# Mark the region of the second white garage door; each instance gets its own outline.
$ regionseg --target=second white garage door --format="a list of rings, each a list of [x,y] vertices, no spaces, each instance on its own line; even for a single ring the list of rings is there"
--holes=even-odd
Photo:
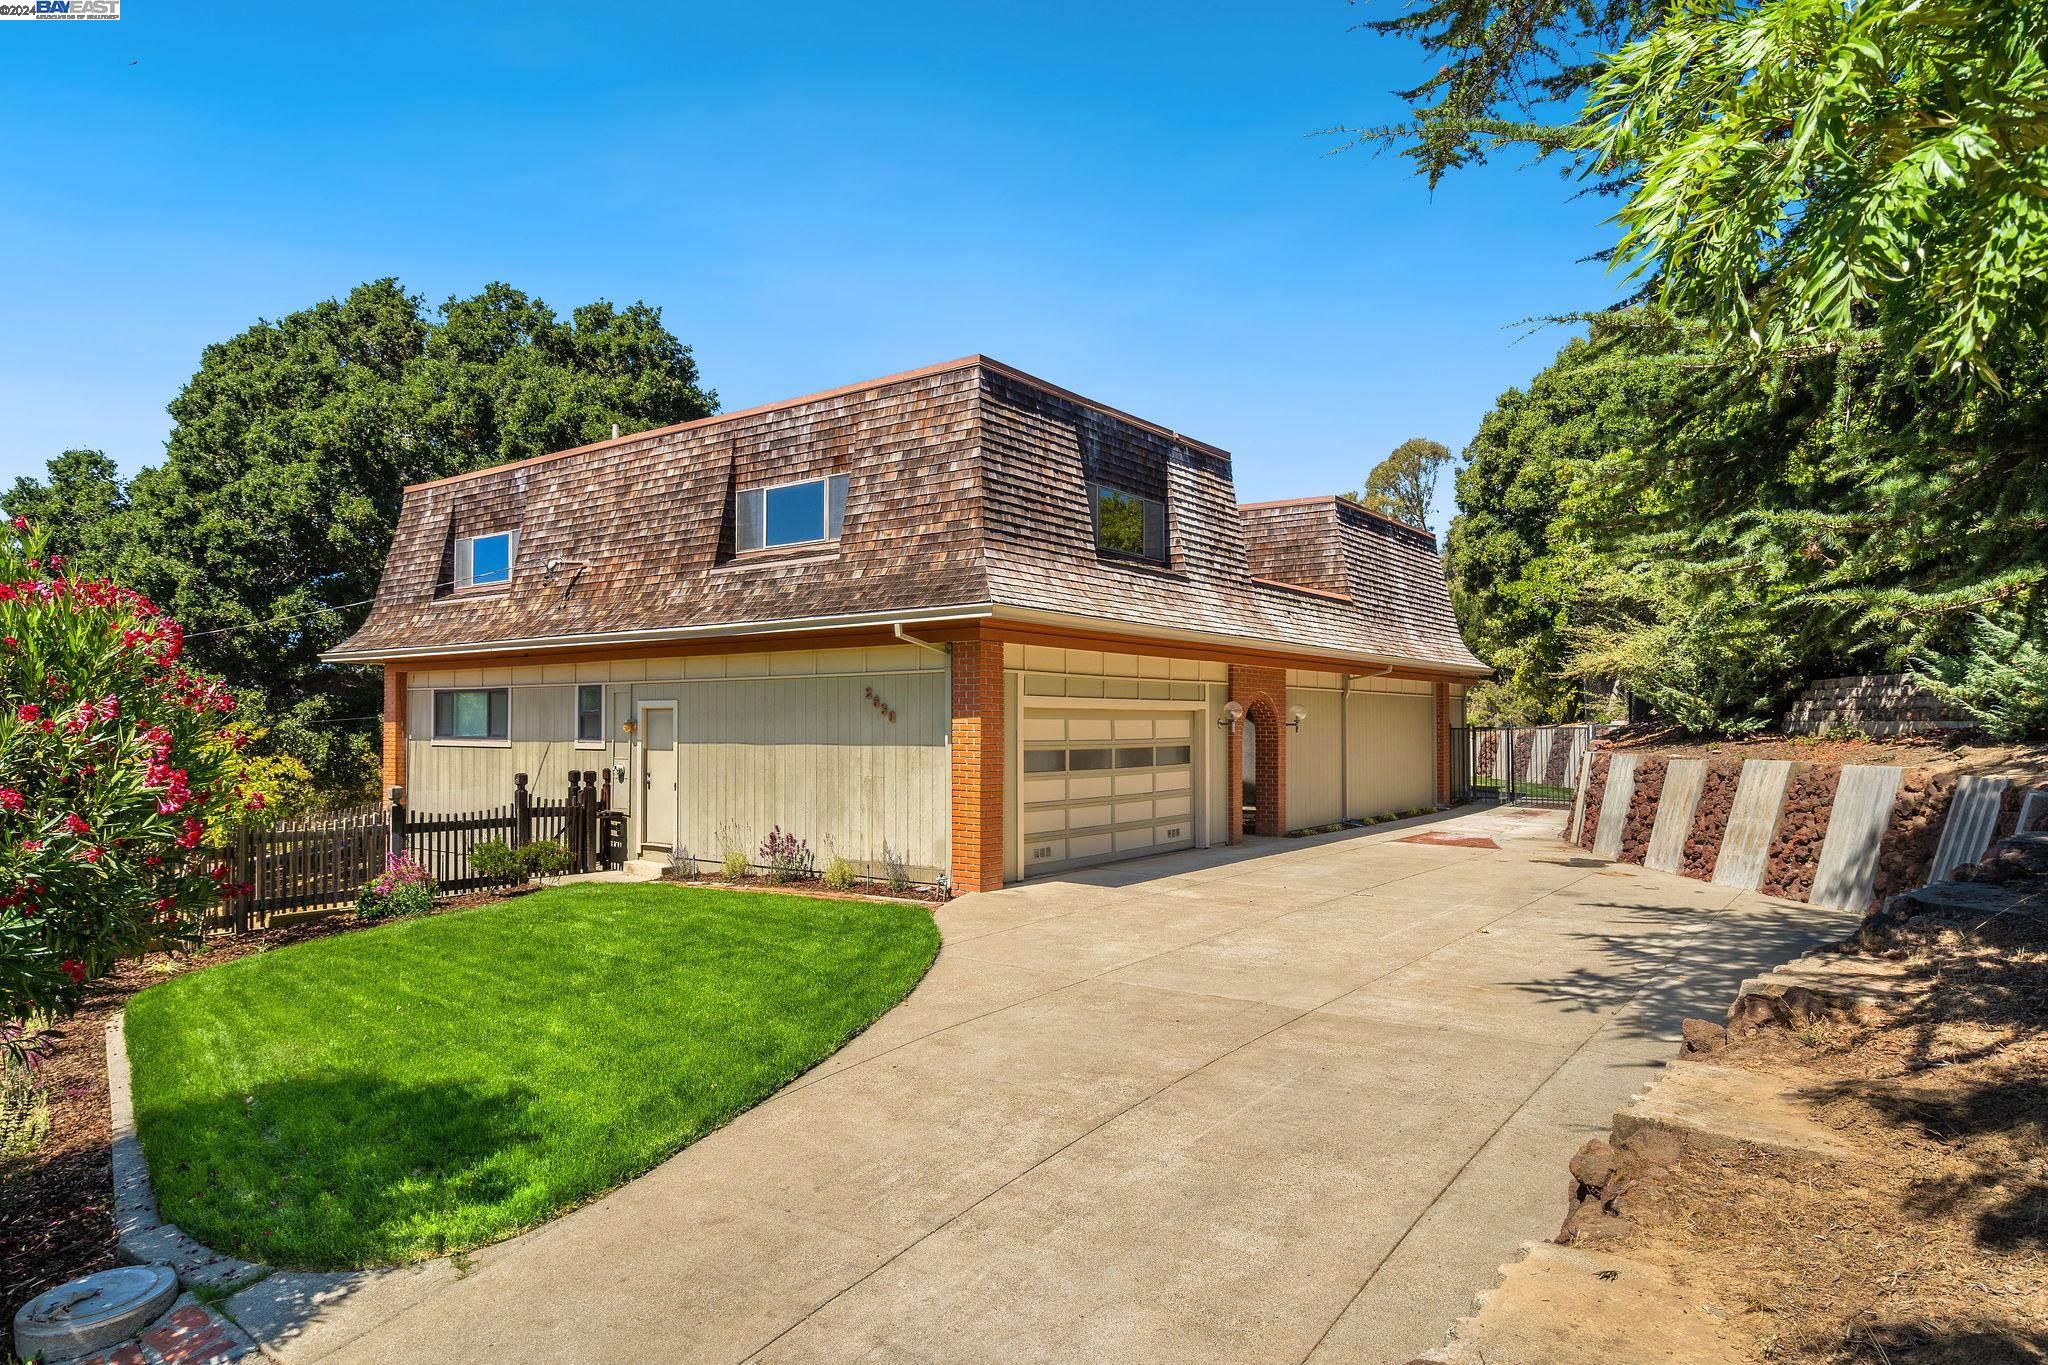
[[[1029,876],[1193,845],[1192,716],[1190,712],[1025,710],[1022,718],[1020,791],[1023,875]]]

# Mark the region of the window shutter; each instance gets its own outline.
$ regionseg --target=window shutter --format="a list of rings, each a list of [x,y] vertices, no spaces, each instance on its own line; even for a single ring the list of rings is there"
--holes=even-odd
[[[827,539],[837,539],[841,535],[847,487],[848,476],[842,474],[832,476],[827,480],[826,493],[826,524],[825,535]]]
[[[456,543],[455,587],[467,588],[473,585],[473,538],[461,538]]]
[[[765,542],[765,498],[763,490],[742,491],[736,494],[736,521],[737,549],[741,552],[763,548]]]
[[[1166,557],[1166,535],[1165,512],[1163,504],[1146,498],[1142,503],[1144,510],[1144,553],[1147,558],[1163,561]]]
[[[506,567],[507,582],[509,583],[517,561],[520,539],[520,533],[516,528],[507,532]]]

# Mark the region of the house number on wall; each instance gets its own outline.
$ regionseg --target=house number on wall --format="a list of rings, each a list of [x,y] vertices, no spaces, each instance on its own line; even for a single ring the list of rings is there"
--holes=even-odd
[[[864,694],[878,712],[885,716],[889,723],[895,723],[897,718],[894,710],[888,706],[872,687],[865,687]]]

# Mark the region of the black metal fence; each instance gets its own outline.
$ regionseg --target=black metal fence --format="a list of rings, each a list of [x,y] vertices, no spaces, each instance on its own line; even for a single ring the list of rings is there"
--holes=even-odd
[[[472,856],[477,845],[495,840],[517,848],[541,839],[559,841],[568,851],[568,872],[586,872],[617,864],[624,852],[604,836],[617,822],[606,818],[611,798],[610,784],[594,772],[570,772],[565,796],[551,799],[532,796],[527,774],[516,774],[508,805],[474,812],[411,812],[400,788],[393,788],[387,804],[239,834],[229,855],[231,883],[245,888],[222,900],[219,921],[238,932],[267,927],[276,914],[329,911],[351,904],[362,885],[384,871],[393,853],[410,855],[449,894],[506,884],[477,873]]]
[[[1562,725],[1453,727],[1451,733],[1451,782],[1453,803],[1487,801],[1566,808],[1571,806],[1580,765],[1594,734],[1590,723]]]

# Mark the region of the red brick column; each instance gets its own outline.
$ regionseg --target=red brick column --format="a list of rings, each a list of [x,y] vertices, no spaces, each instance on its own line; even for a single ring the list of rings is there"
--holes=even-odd
[[[384,696],[381,729],[381,772],[384,795],[393,787],[404,787],[407,781],[407,674],[401,669],[387,665],[384,669]]]
[[[1252,832],[1263,836],[1281,835],[1287,830],[1286,815],[1287,728],[1284,723],[1288,706],[1285,669],[1232,665],[1230,669],[1230,698],[1246,708],[1242,725],[1255,726],[1255,789],[1258,820]],[[1242,767],[1242,735],[1232,731],[1230,763],[1231,842],[1240,842],[1243,836],[1241,801]]]
[[[1003,881],[1004,781],[1005,746],[1002,644],[992,641],[968,640],[951,645],[951,884],[960,893],[999,889]]]
[[[1439,682],[1434,685],[1434,695],[1436,726],[1436,799],[1439,804],[1448,804],[1451,793],[1450,752],[1450,699],[1448,683]]]

